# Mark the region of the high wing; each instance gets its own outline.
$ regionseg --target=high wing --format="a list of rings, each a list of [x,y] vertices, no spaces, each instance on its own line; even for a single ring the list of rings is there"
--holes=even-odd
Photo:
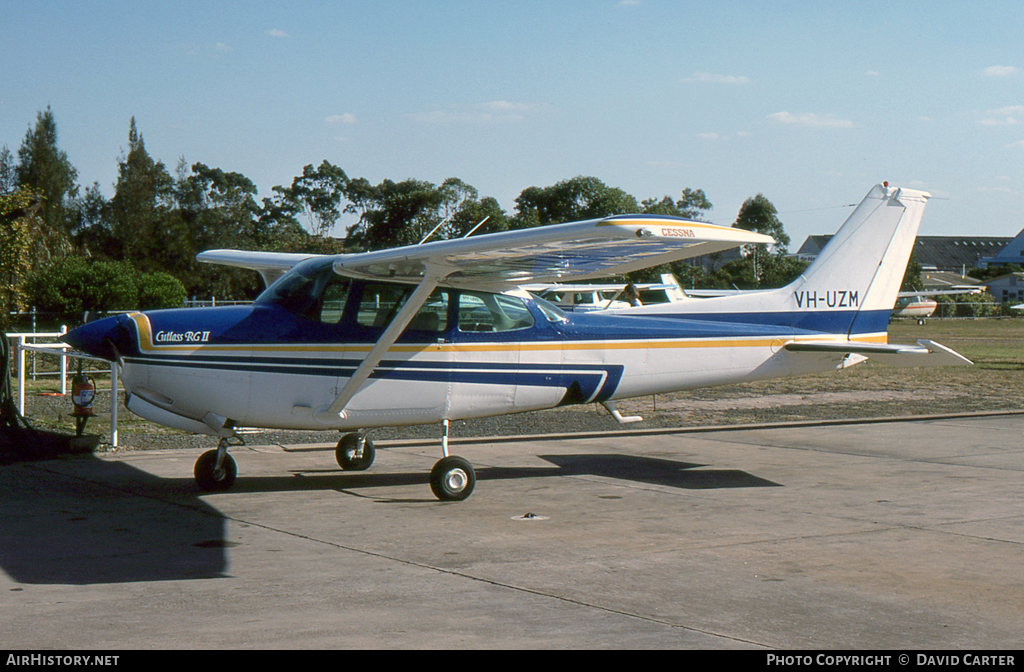
[[[333,270],[342,275],[360,278],[382,278],[419,284],[426,276],[436,276],[439,285],[499,291],[530,283],[553,282],[569,278],[582,281],[616,275],[656,265],[720,251],[747,244],[775,244],[771,237],[749,231],[678,218],[642,215],[621,215],[607,218],[490,234],[336,257]]]
[[[200,252],[196,257],[198,261],[254,270],[260,274],[267,286],[300,262],[321,255],[301,253],[287,253],[251,251],[228,249],[218,249]]]

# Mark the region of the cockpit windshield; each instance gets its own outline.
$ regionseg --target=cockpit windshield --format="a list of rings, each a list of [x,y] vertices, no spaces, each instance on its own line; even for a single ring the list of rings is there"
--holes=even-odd
[[[269,286],[256,300],[256,304],[273,304],[297,316],[326,323],[336,324],[341,318],[347,298],[350,280],[334,273],[331,259],[311,259],[301,263]]]
[[[549,322],[555,323],[566,322],[568,319],[566,313],[556,306],[547,300],[535,294],[530,293],[538,309],[542,312]]]

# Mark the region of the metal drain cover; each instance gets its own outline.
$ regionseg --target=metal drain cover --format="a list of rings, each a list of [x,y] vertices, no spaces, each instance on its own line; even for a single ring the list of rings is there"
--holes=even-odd
[[[511,520],[524,521],[538,521],[547,520],[550,518],[546,516],[542,516],[532,513],[528,512],[519,516],[513,516]]]

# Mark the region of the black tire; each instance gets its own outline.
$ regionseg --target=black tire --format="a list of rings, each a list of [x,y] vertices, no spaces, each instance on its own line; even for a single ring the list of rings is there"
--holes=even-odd
[[[196,482],[203,491],[224,491],[230,488],[235,481],[237,474],[237,467],[233,458],[227,454],[219,471],[214,469],[217,457],[217,450],[211,450],[202,454],[195,463],[194,474]]]
[[[375,458],[375,451],[373,443],[369,438],[363,438],[362,456],[357,456],[359,437],[355,432],[343,436],[337,445],[336,454],[336,461],[343,470],[350,471],[360,471],[368,469],[372,464]]]
[[[435,496],[442,501],[462,501],[469,497],[474,488],[476,479],[474,470],[469,460],[456,456],[448,456],[438,461],[431,470],[430,479],[430,486]]]

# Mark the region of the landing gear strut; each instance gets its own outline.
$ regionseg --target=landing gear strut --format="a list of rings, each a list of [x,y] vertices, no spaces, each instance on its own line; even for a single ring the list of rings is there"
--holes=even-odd
[[[205,452],[198,458],[194,468],[194,476],[197,484],[203,491],[224,491],[230,488],[235,481],[237,474],[237,467],[233,458],[227,454],[227,448],[229,444],[229,438],[223,436],[219,441],[217,449]]]
[[[435,464],[431,471],[430,478],[431,489],[436,497],[442,501],[462,501],[469,497],[475,486],[476,476],[471,463],[463,457],[449,455],[448,445],[449,422],[446,418],[443,422],[442,450],[444,457]]]

